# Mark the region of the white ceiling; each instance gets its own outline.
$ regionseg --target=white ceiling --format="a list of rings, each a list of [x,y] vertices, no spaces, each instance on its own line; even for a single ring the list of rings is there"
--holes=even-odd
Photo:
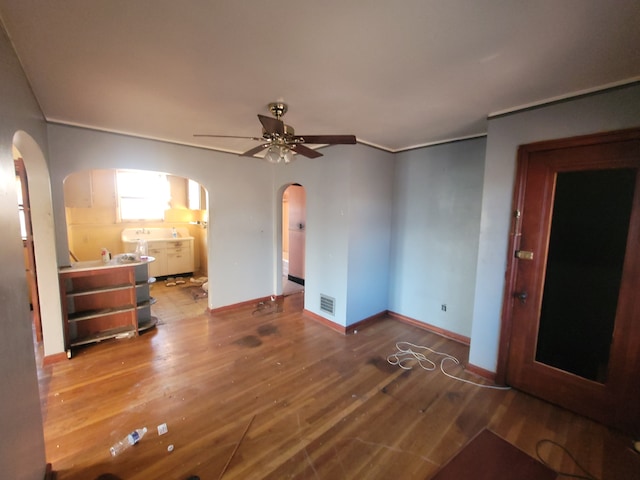
[[[241,0],[235,1],[177,0],[0,0],[0,14],[47,120],[238,153],[258,145],[253,140],[195,139],[192,133],[261,136],[257,113],[267,114],[267,103],[281,99],[290,105],[285,119],[300,134],[355,134],[360,142],[393,151],[486,133],[488,115],[640,79],[640,0]]]

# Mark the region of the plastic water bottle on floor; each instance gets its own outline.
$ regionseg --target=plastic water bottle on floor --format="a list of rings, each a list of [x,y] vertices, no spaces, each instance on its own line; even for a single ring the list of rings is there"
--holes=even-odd
[[[146,427],[141,429],[137,429],[126,436],[126,437],[119,441],[110,448],[111,455],[115,457],[131,446],[136,444],[145,435],[147,431]]]

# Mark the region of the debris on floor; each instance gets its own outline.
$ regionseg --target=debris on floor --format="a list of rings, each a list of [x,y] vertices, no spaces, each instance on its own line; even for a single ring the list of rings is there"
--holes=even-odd
[[[196,287],[190,287],[191,289],[191,295],[193,299],[197,301],[197,300],[201,298],[205,298],[208,296],[207,291],[205,291],[202,287],[198,286]]]
[[[256,309],[251,313],[254,315],[258,314],[263,315],[282,312],[283,308],[282,303],[278,301],[273,295],[269,301],[261,301],[257,304]]]
[[[229,466],[240,446],[251,426],[254,420],[256,415],[253,416],[249,421],[245,429],[230,456],[227,462],[223,468],[218,479],[222,479]]]
[[[189,282],[197,285],[201,285],[208,281],[208,277],[204,276],[202,276],[197,278],[195,277],[191,277]]]

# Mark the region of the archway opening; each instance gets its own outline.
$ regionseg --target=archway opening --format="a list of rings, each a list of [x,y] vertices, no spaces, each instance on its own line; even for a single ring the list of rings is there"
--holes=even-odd
[[[178,321],[189,315],[202,312],[202,304],[208,300],[208,252],[209,202],[207,189],[192,179],[155,171],[111,168],[76,171],[66,177],[63,183],[70,262],[99,260],[104,249],[112,258],[137,254],[154,258],[148,264],[148,295],[150,303],[140,302],[138,309],[138,327],[149,317],[159,323]]]
[[[111,254],[127,253],[133,248],[123,232],[133,229],[159,235],[166,234],[168,241],[175,237],[193,238],[193,251],[183,253],[192,257],[193,262],[187,262],[189,268],[177,266],[172,269],[158,262],[154,267],[153,275],[161,278],[183,274],[207,276],[208,253],[206,232],[209,223],[208,208],[208,193],[203,186],[191,179],[163,173],[143,170],[95,169],[74,172],[63,181],[69,250],[72,261],[86,261],[100,258],[102,248],[106,248]],[[143,182],[151,188],[135,188]],[[148,233],[150,242],[156,239],[152,235]]]
[[[31,293],[33,303],[36,294],[40,312],[42,349],[44,362],[55,361],[58,355],[64,355],[64,338],[58,282],[58,267],[56,253],[56,246],[50,174],[43,153],[36,141],[25,131],[17,131],[13,138],[13,151],[14,159],[22,159],[25,178],[28,182],[29,211],[31,222],[34,272],[33,273],[35,285],[43,288],[37,288],[37,293]]]
[[[283,295],[288,295],[304,291],[305,279],[306,231],[306,193],[304,187],[298,184],[293,184],[285,189],[282,199],[282,249]]]

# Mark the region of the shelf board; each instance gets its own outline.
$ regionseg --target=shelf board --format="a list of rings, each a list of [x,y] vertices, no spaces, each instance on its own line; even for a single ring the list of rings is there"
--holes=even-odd
[[[73,297],[89,295],[124,290],[132,288],[133,285],[131,283],[122,284],[112,285],[101,287],[95,287],[90,289],[82,290],[76,290],[65,293],[67,297]]]
[[[107,330],[94,334],[74,339],[70,343],[71,347],[73,347],[97,342],[108,339],[117,337],[124,334],[130,333],[135,335],[135,329],[129,326],[125,327],[121,327]]]
[[[137,309],[132,305],[124,305],[118,307],[99,309],[82,311],[80,312],[70,313],[68,316],[69,322],[76,322],[120,313],[127,312]]]

